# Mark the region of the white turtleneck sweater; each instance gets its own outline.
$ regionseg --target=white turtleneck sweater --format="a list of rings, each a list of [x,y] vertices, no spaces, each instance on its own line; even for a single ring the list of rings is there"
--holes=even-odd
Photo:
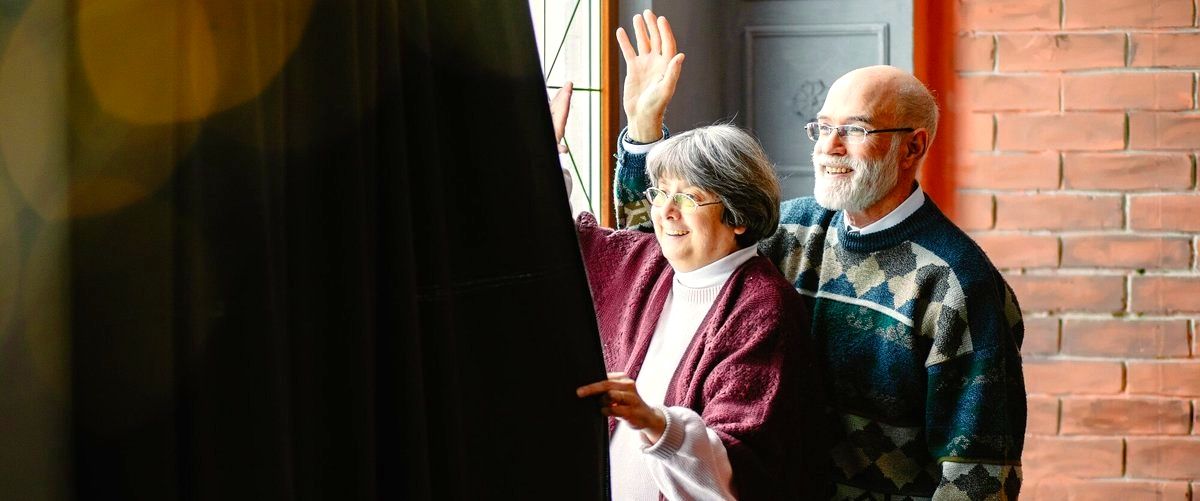
[[[757,246],[750,246],[694,271],[676,274],[636,382],[638,393],[647,404],[663,411],[667,418],[667,426],[658,442],[651,445],[640,431],[634,430],[624,421],[619,422],[610,444],[612,496],[614,500],[657,500],[660,492],[669,500],[734,499],[731,466],[720,438],[708,428],[696,412],[686,407],[663,407],[668,386],[684,354],[724,284],[736,269],[756,254]]]

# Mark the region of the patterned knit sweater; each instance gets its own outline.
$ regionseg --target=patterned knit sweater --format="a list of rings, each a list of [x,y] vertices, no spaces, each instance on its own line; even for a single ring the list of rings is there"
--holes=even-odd
[[[829,454],[837,499],[1016,499],[1020,486],[1020,462],[1026,418],[1026,402],[1019,350],[1024,327],[1014,294],[982,251],[929,200],[909,218],[889,229],[865,235],[849,234],[841,213],[822,208],[810,197],[784,202],[778,231],[760,244],[760,253],[772,260],[806,300],[813,317],[814,344],[824,370],[834,444]],[[648,211],[639,194],[648,186],[644,156],[619,149],[616,193],[619,223],[643,224]]]

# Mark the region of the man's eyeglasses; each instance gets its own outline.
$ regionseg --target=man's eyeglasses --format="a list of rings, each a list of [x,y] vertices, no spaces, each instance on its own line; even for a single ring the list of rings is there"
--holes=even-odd
[[[698,201],[690,195],[682,192],[671,194],[663,190],[651,187],[645,191],[645,195],[652,205],[658,207],[663,207],[674,201],[681,211],[688,212],[692,211],[702,206],[720,204],[720,200],[702,203]]]
[[[828,136],[836,131],[847,143],[858,144],[865,142],[868,135],[871,134],[893,132],[911,132],[915,130],[914,128],[897,128],[869,130],[857,125],[846,125],[836,126],[814,122],[810,122],[804,126],[808,137],[811,141],[818,141],[821,137]]]

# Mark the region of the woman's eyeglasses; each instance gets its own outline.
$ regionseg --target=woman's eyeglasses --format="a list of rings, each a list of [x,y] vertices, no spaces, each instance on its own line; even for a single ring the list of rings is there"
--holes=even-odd
[[[681,211],[689,212],[703,206],[723,203],[719,200],[710,202],[699,202],[693,197],[686,193],[680,192],[672,194],[660,189],[651,187],[645,191],[645,195],[652,205],[656,207],[664,207],[673,201]]]

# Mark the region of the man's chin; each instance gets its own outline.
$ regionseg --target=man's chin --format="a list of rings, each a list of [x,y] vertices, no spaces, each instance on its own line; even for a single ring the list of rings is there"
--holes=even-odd
[[[823,190],[819,188],[814,191],[814,197],[820,206],[830,210],[841,210],[845,209],[847,205],[847,201],[846,197],[834,195],[830,194],[827,190]]]

